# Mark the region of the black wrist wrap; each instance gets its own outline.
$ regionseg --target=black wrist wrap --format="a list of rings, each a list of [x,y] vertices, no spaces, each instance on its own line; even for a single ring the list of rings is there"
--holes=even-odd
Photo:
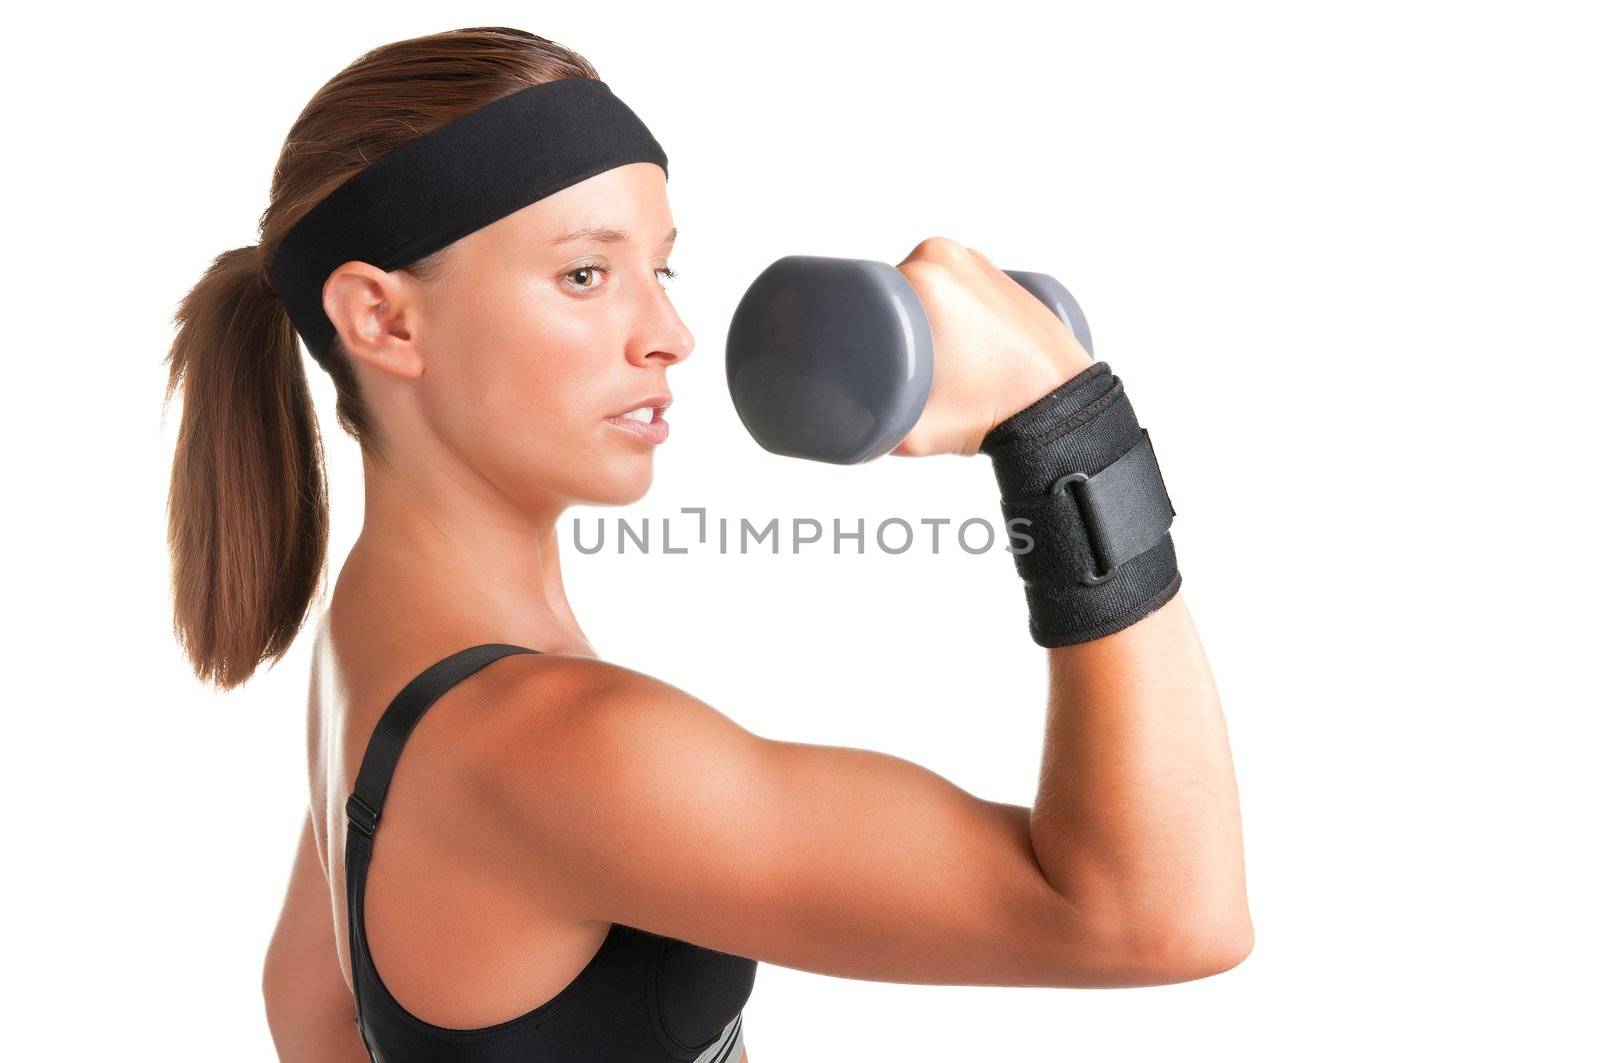
[[[992,458],[1017,570],[1024,580],[1032,639],[1041,646],[1054,647],[1090,641],[1127,627],[1172,599],[1182,583],[1169,530],[1173,511],[1147,433],[1140,427],[1122,384],[1105,362],[1097,362],[989,431],[978,448]]]

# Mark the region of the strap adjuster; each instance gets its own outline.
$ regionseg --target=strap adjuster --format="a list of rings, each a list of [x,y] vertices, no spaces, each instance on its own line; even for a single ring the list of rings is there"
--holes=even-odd
[[[352,792],[347,799],[346,808],[347,817],[352,828],[369,838],[373,837],[379,816],[379,813],[360,798],[356,793]]]
[[[1060,476],[1051,486],[1051,494],[1065,494],[1070,489],[1080,509],[1092,551],[1104,570],[1082,574],[1078,578],[1082,584],[1093,586],[1110,580],[1120,565],[1159,544],[1175,516],[1147,432],[1141,429],[1141,441],[1094,476],[1079,471]]]
[[[1081,472],[1073,472],[1058,478],[1052,485],[1051,494],[1065,494],[1070,485],[1087,482],[1089,478],[1088,474]],[[1114,563],[1102,573],[1090,572],[1080,575],[1079,581],[1087,585],[1098,585],[1112,578],[1117,568]],[[1074,489],[1081,512],[1087,517],[1087,507],[1081,493]],[[1094,534],[1089,535],[1092,549],[1097,557],[1103,557],[1105,552],[1094,542]]]

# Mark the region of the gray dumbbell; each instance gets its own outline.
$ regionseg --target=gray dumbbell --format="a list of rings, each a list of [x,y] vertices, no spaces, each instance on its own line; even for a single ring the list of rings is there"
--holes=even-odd
[[[889,452],[905,438],[922,414],[933,379],[933,349],[927,317],[908,279],[892,265],[878,261],[799,255],[777,259],[753,281],[735,310],[728,332],[726,364],[731,399],[745,427],[762,447],[773,453],[839,464],[863,463]],[[1009,275],[1066,322],[1087,352],[1094,353],[1087,321],[1070,291],[1048,274],[1006,270]]]

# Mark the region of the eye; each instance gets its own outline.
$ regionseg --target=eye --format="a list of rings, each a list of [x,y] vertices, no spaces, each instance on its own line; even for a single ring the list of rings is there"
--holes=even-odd
[[[610,273],[608,268],[596,265],[586,265],[566,272],[563,277],[570,278],[577,277],[581,275],[593,275]],[[574,286],[582,290],[592,290],[598,286],[598,280],[593,283],[582,283],[574,282]]]
[[[605,275],[612,271],[609,267],[591,264],[575,268],[563,274],[563,278],[580,278],[592,275]],[[598,280],[592,278],[586,283],[581,280],[573,280],[569,282],[574,287],[583,291],[597,290],[599,284]],[[678,273],[669,267],[664,266],[656,269],[656,273],[662,276],[667,280],[673,280],[678,277]]]

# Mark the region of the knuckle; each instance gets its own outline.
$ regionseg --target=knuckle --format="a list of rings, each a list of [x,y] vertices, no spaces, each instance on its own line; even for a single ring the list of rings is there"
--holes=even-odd
[[[953,261],[967,254],[967,249],[955,240],[945,236],[933,236],[924,239],[917,244],[912,253],[914,258],[938,261]]]
[[[949,270],[945,264],[935,259],[923,258],[913,258],[902,264],[899,269],[919,295],[930,295],[942,286],[948,278]]]

